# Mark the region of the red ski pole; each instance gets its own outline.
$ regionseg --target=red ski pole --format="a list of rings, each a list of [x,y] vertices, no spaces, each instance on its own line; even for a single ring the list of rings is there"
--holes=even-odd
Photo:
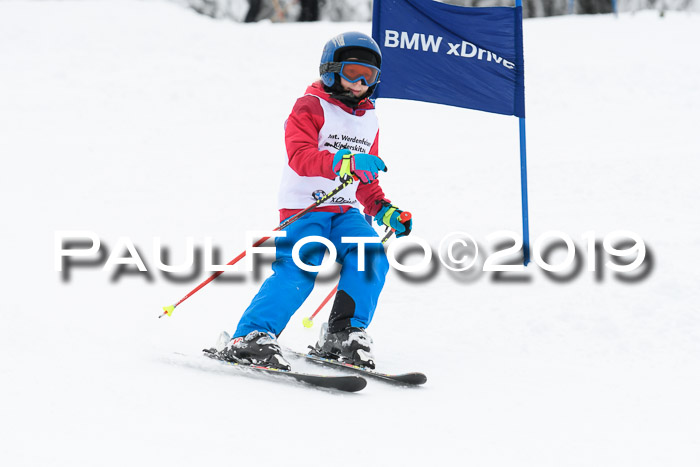
[[[309,328],[313,327],[313,319],[330,300],[337,293],[338,285],[336,285],[311,316],[303,319],[302,324],[303,322],[304,327]],[[399,217],[400,222],[407,222],[412,217],[410,212],[403,212]],[[383,244],[393,235],[396,229],[392,229],[382,238],[381,243]]]
[[[353,183],[354,177],[347,177],[339,186],[324,196],[318,199],[312,204],[298,213],[286,220],[272,231],[282,230],[312,210],[330,199],[346,187]],[[216,271],[182,298],[176,303],[172,305],[163,307],[164,312],[158,316],[161,318],[166,315],[171,316],[175,308],[216,278],[221,275],[224,271]],[[235,264],[247,255],[245,250],[228,263],[229,266]],[[252,246],[255,247],[259,246],[271,237],[264,237],[255,242]]]

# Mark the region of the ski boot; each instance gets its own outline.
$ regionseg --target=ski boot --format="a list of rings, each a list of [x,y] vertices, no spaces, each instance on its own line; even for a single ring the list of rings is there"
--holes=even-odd
[[[256,365],[279,370],[290,371],[291,367],[282,355],[281,350],[273,334],[259,331],[253,331],[244,337],[238,337],[231,340],[226,332],[222,334],[216,347],[218,355],[224,360],[236,363]]]
[[[336,360],[353,365],[371,369],[375,368],[374,358],[372,354],[371,347],[373,341],[363,328],[349,327],[337,332],[333,333],[328,332],[328,323],[323,323],[318,342],[312,349],[312,353],[322,357]]]

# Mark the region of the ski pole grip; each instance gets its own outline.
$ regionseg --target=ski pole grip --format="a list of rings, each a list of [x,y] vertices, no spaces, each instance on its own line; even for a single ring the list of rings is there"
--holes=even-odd
[[[401,213],[399,217],[399,221],[402,223],[404,223],[410,220],[411,220],[412,216],[411,212],[405,211]]]

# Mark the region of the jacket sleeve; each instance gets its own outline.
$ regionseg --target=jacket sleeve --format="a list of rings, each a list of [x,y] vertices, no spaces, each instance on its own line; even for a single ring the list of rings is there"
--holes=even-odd
[[[333,154],[328,151],[319,151],[318,146],[319,132],[324,123],[324,117],[323,110],[317,98],[310,96],[303,96],[296,102],[292,111],[285,124],[285,143],[290,167],[300,176],[321,176],[332,180],[337,176],[332,169]]]
[[[381,202],[383,200],[390,202],[390,200],[386,199],[383,191],[377,179],[368,184],[360,184],[357,189],[356,193],[358,201],[365,207],[364,212],[373,217],[377,214],[382,207]],[[379,157],[378,152],[378,131],[369,153]]]

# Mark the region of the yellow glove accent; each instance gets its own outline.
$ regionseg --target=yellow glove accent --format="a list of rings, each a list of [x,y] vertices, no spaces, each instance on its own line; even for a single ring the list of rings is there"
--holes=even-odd
[[[353,154],[347,154],[343,156],[340,170],[338,174],[341,180],[345,180],[348,177],[352,177],[352,166]]]
[[[391,208],[387,210],[382,219],[383,223],[387,226],[391,227],[391,225],[390,221],[393,214],[397,209],[396,207],[391,207]]]

